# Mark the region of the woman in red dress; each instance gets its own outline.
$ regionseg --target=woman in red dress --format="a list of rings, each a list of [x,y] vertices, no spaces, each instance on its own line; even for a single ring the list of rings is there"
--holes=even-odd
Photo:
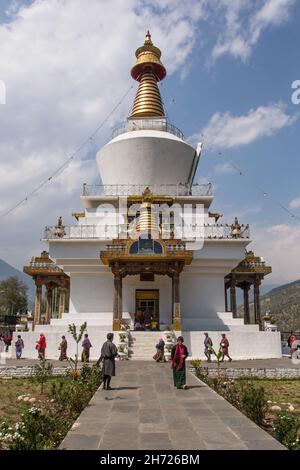
[[[40,336],[39,340],[37,343],[36,350],[37,348],[38,353],[38,357],[40,360],[44,360],[45,358],[46,340],[46,339],[43,333],[41,333]]]

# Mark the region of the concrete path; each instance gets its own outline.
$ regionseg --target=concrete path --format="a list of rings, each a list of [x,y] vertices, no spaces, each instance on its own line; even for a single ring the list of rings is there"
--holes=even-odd
[[[232,449],[236,450],[259,449],[284,449],[279,443],[249,420],[226,401],[190,373],[188,373],[187,381],[190,389],[186,391],[173,388],[172,375],[169,363],[164,364],[136,361],[128,361],[117,363],[117,377],[113,378],[112,385],[114,390],[110,391],[98,390],[88,406],[75,423],[61,445],[61,449],[72,450],[76,449],[135,450],[203,450]]]

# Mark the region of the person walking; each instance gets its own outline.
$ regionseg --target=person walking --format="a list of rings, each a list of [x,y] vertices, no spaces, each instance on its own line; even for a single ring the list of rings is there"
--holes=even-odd
[[[156,346],[156,351],[157,351],[153,358],[156,362],[166,362],[164,354],[164,349],[165,343],[163,339],[161,337],[159,341],[159,342]]]
[[[5,348],[5,352],[8,352],[11,345],[12,340],[12,336],[10,332],[4,337]]]
[[[117,357],[118,351],[116,346],[113,342],[113,333],[107,333],[107,341],[102,345],[100,358],[98,362],[103,362],[103,367],[102,371],[103,375],[103,389],[111,390],[110,384],[111,382],[111,377],[115,375],[115,369],[116,371],[115,362],[115,358]]]
[[[92,345],[88,337],[88,336],[87,332],[84,336],[84,339],[82,343],[82,348],[83,348],[81,360],[83,361],[81,362],[89,362],[90,354],[90,349],[92,346]]]
[[[186,368],[185,361],[189,354],[187,349],[184,343],[184,339],[181,335],[177,339],[177,343],[173,347],[171,353],[172,364],[173,374],[174,386],[178,389],[187,389],[188,387],[186,383]]]
[[[22,337],[21,339],[21,335],[18,335],[17,337],[17,341],[15,343],[16,357],[17,359],[21,359],[23,348],[24,350],[24,343]]]
[[[222,336],[220,344],[220,350],[222,354],[222,357],[221,362],[225,362],[224,361],[225,356],[228,357],[230,363],[232,360],[232,359],[229,355],[229,342],[225,334],[220,335]]]
[[[204,343],[204,353],[207,359],[207,362],[211,362],[211,358],[213,343],[207,332],[205,332],[204,335],[205,336]]]
[[[42,333],[41,332],[39,340],[37,341],[36,348],[38,352],[38,358],[41,360],[45,360],[46,341],[45,335]]]
[[[62,340],[59,346],[59,347],[60,352],[59,361],[63,361],[68,359],[67,354],[67,341],[65,337],[66,336],[62,336]]]
[[[0,335],[0,353],[4,352],[5,346],[4,339],[3,341],[3,337],[4,336]]]
[[[294,333],[292,332],[294,331],[291,331],[289,336],[287,340],[287,343],[290,350],[290,357],[292,357],[293,351],[292,345],[295,340],[297,339]]]

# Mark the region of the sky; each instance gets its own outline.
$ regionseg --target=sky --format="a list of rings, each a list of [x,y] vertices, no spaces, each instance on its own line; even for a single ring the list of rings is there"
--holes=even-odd
[[[209,181],[213,184],[215,198],[212,210],[224,213],[223,221],[231,223],[235,216],[251,226],[252,248],[273,267],[273,273],[268,279],[269,284],[280,284],[300,278],[300,161],[299,156],[300,104],[292,103],[292,83],[300,78],[299,56],[300,48],[300,0],[121,0],[0,0],[0,94],[4,83],[6,90],[6,104],[0,104],[0,216],[51,175],[101,123],[132,85],[130,74],[136,48],[143,43],[146,30],[150,29],[153,41],[162,51],[162,60],[169,73],[160,88],[169,120],[181,129],[190,143],[203,142],[203,150],[195,181],[199,183]],[[0,218],[0,258],[20,269],[46,246],[40,241],[44,225],[53,225],[61,214],[65,223],[74,223],[71,213],[82,209],[80,198],[83,183],[98,183],[99,177],[95,162],[96,151],[109,140],[112,130],[126,118],[132,105],[136,88],[136,83],[126,97],[105,123],[97,135],[63,172],[7,216]]]

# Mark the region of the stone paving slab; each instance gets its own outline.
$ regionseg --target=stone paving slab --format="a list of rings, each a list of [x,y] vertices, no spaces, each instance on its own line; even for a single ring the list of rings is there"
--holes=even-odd
[[[112,381],[113,390],[107,391],[100,389],[96,392],[89,405],[78,418],[60,446],[61,449],[72,450],[80,449],[131,450],[187,450],[234,449],[238,450],[263,449],[281,450],[285,448],[267,433],[258,427],[230,404],[189,372],[187,374],[188,390],[178,390],[173,386],[170,364],[158,364],[149,362],[129,361],[117,364],[117,376]]]

